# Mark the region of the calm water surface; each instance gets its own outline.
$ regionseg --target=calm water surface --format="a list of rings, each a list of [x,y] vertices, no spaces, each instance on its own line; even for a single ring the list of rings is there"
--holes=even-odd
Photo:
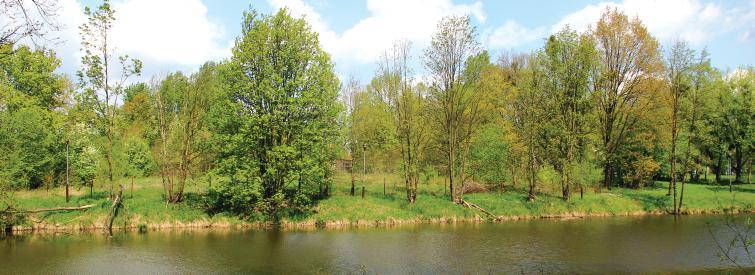
[[[723,241],[732,239],[732,232],[723,224],[723,216],[684,216],[676,221],[671,216],[593,218],[562,221],[544,220],[509,222],[493,224],[424,225],[369,229],[319,230],[303,232],[217,230],[167,231],[145,233],[125,232],[109,238],[99,233],[63,235],[17,235],[0,239],[0,272],[17,274],[40,273],[96,274],[109,273],[155,274],[160,273],[363,273],[506,273],[561,272],[574,273],[659,272],[708,271],[732,266],[719,260],[717,248],[712,236]],[[740,215],[736,217],[741,222],[752,215]],[[739,256],[746,256],[742,250]]]

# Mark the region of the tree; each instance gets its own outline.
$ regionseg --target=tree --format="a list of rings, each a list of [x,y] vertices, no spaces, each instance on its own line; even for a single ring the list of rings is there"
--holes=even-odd
[[[755,123],[753,123],[753,118],[755,111],[755,92],[755,69],[750,68],[741,68],[730,74],[726,80],[727,84],[721,90],[718,96],[718,103],[723,112],[722,116],[720,121],[723,127],[724,138],[733,152],[733,165],[735,176],[735,182],[739,183],[743,182],[742,173],[752,154],[753,148],[755,145]]]
[[[685,174],[690,173],[690,179],[693,180],[692,175],[692,171],[697,171],[702,170],[702,153],[707,143],[711,143],[711,138],[708,134],[710,125],[699,123],[708,120],[711,115],[710,102],[713,90],[718,73],[711,65],[708,52],[704,50],[700,52],[698,59],[694,61],[690,78],[690,89],[686,97],[683,98],[686,111],[683,114],[686,125],[687,139],[686,150],[683,161],[681,173],[681,177],[682,187],[677,208],[681,210],[683,203],[685,184]],[[691,171],[690,166],[695,168]],[[699,176],[699,172],[694,174]]]
[[[394,166],[396,157],[395,153],[396,137],[394,122],[389,106],[380,99],[379,89],[384,85],[383,79],[375,79],[364,89],[346,88],[353,91],[357,91],[353,96],[351,117],[349,150],[353,159],[352,172],[352,187],[354,187],[354,170],[362,171],[362,184],[364,184],[364,172],[378,170],[384,171]]]
[[[512,85],[506,94],[505,117],[511,124],[517,142],[523,148],[521,157],[524,161],[525,177],[528,182],[528,200],[533,201],[536,197],[536,187],[539,172],[544,162],[543,157],[543,137],[544,127],[543,122],[546,117],[543,109],[547,79],[542,66],[543,52],[537,52],[533,55],[528,57],[520,56],[503,64],[509,72]]]
[[[123,91],[123,85],[129,77],[140,74],[142,66],[141,60],[130,58],[126,55],[120,56],[116,59],[120,67],[120,76],[114,80],[112,76],[114,52],[109,40],[113,22],[115,21],[115,12],[111,7],[108,0],[105,0],[97,9],[93,10],[88,7],[84,8],[87,21],[80,26],[82,46],[84,54],[81,60],[82,68],[77,72],[79,83],[83,90],[84,100],[94,111],[98,128],[107,140],[104,151],[107,163],[107,175],[111,188],[111,194],[113,187],[113,164],[114,160],[113,151],[115,135],[115,125],[117,109],[119,98]]]
[[[677,41],[671,48],[667,60],[668,101],[671,109],[670,117],[671,121],[671,168],[670,172],[671,180],[669,186],[669,191],[667,195],[671,195],[673,189],[673,196],[674,214],[679,216],[679,210],[677,198],[677,190],[676,186],[677,182],[677,144],[679,131],[679,116],[681,107],[682,98],[686,96],[690,88],[690,80],[692,72],[694,59],[694,53],[684,41]],[[684,177],[682,175],[682,183]],[[686,171],[681,172],[686,174]]]
[[[454,188],[454,181],[464,181],[463,165],[466,155],[465,148],[461,148],[467,144],[481,122],[480,97],[474,87],[477,83],[478,73],[467,71],[470,61],[481,62],[486,56],[473,59],[480,51],[475,28],[471,24],[469,17],[450,16],[442,19],[438,24],[438,28],[432,39],[430,47],[425,50],[424,59],[425,66],[432,78],[430,92],[432,111],[441,131],[440,137],[448,173],[451,200],[455,202],[459,199]]]
[[[218,92],[219,86],[215,66],[212,62],[202,66],[198,72],[190,77],[186,77],[181,73],[170,74],[161,84],[153,96],[160,137],[159,150],[160,161],[159,165],[167,202],[174,203],[180,202],[183,198],[183,192],[187,179],[194,167],[207,137],[205,116],[213,98]]]
[[[355,116],[355,109],[357,105],[358,95],[359,94],[364,92],[359,83],[352,75],[345,86],[343,84],[341,96],[342,95],[346,113],[346,119],[343,120],[343,129],[347,129],[348,133],[343,134],[347,137],[345,141],[345,146],[348,152],[348,157],[350,161],[349,171],[351,178],[350,196],[355,196],[355,176],[354,172],[356,160],[355,157],[359,151],[358,144],[354,131],[354,125],[359,121]]]
[[[56,21],[60,7],[56,0],[34,0],[30,1],[16,0],[5,0],[0,2],[0,12],[3,16],[3,25],[0,29],[0,46],[13,45],[24,39],[29,39],[31,43],[38,45],[37,40],[44,39],[50,31],[56,31],[60,29],[60,24]],[[0,59],[7,57],[9,52],[0,52]]]
[[[420,176],[420,162],[424,150],[427,144],[427,137],[428,131],[422,111],[426,106],[425,100],[419,89],[413,88],[411,72],[409,65],[411,44],[407,41],[398,41],[391,50],[385,53],[380,63],[378,73],[371,86],[378,92],[379,96],[390,109],[395,127],[395,134],[398,140],[402,161],[401,165],[406,189],[408,203],[416,202],[418,185]]]
[[[592,75],[595,79],[594,90],[597,107],[600,113],[599,120],[600,125],[599,130],[602,142],[604,185],[609,188],[614,180],[618,148],[622,146],[630,132],[634,131],[643,113],[648,111],[652,106],[653,100],[646,100],[653,97],[658,88],[657,81],[661,76],[663,66],[659,44],[637,17],[631,20],[626,15],[616,9],[606,8],[595,28],[591,32],[595,40],[599,58],[599,65]]]
[[[62,106],[62,100],[66,86],[66,78],[54,72],[61,62],[53,52],[45,50],[33,50],[26,46],[19,46],[15,51],[12,44],[0,45],[0,51],[8,55],[0,59],[0,153],[0,184],[7,185],[12,188],[36,188],[42,186],[44,178],[60,172],[58,164],[64,164],[65,156],[61,154],[64,142],[61,137],[63,136],[62,115],[56,110]]]
[[[587,136],[589,128],[587,119],[591,109],[590,99],[591,75],[597,60],[594,43],[591,36],[578,34],[567,26],[562,30],[549,38],[544,48],[543,63],[544,71],[548,80],[545,92],[546,101],[544,107],[552,119],[545,123],[548,134],[552,141],[546,145],[551,147],[546,157],[560,175],[562,196],[568,201],[574,175],[572,166],[581,161],[588,141]]]
[[[317,34],[311,30],[304,19],[293,19],[285,8],[273,15],[261,15],[254,11],[245,12],[241,36],[237,39],[232,51],[232,56],[223,71],[224,95],[213,107],[212,124],[218,155],[215,168],[228,179],[223,190],[230,198],[231,210],[242,212],[253,207],[269,218],[277,219],[280,209],[297,204],[296,198],[315,196],[315,188],[328,181],[328,177],[335,150],[334,141],[328,138],[339,133],[335,122],[341,109],[336,100],[339,84],[329,56],[319,45]]]

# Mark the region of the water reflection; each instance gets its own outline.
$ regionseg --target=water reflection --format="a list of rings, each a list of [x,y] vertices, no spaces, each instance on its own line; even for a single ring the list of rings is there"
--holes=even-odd
[[[268,273],[455,273],[476,272],[483,273],[580,272],[597,273],[620,272],[663,272],[708,270],[730,266],[718,258],[718,251],[705,223],[713,222],[712,232],[721,240],[731,239],[731,232],[723,225],[721,216],[689,216],[675,222],[671,216],[598,218],[563,221],[544,220],[483,224],[414,225],[391,228],[301,231],[209,230],[175,230],[145,233],[123,232],[111,237],[96,233],[76,234],[42,234],[9,236],[0,240],[0,265],[4,273],[235,273],[239,272]]]

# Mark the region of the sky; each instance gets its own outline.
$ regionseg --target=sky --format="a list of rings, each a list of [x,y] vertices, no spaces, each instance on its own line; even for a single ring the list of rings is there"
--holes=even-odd
[[[495,58],[504,51],[529,52],[542,47],[547,36],[567,26],[583,32],[596,22],[607,6],[616,7],[632,17],[637,16],[665,48],[678,38],[688,41],[692,47],[698,50],[705,48],[710,52],[713,65],[725,71],[755,64],[755,0],[710,1],[706,0],[633,0],[599,1],[574,0],[570,1],[404,0],[337,0],[256,0],[250,1],[222,0],[110,0],[117,16],[111,38],[118,54],[126,54],[144,61],[143,75],[131,81],[147,81],[154,76],[163,76],[173,71],[194,72],[206,61],[220,61],[230,56],[234,41],[239,36],[243,11],[251,8],[268,15],[286,6],[295,17],[303,17],[319,35],[322,46],[330,55],[335,64],[336,73],[342,81],[352,77],[366,84],[375,72],[379,57],[398,40],[408,40],[412,42],[411,63],[414,75],[419,78],[425,73],[421,61],[423,51],[429,44],[439,18],[450,15],[469,15],[476,28],[479,43]],[[85,21],[84,6],[96,7],[100,0],[60,0],[60,20],[64,28],[56,34],[58,42],[47,46],[55,50],[61,61],[60,72],[74,76],[81,57],[78,27]]]

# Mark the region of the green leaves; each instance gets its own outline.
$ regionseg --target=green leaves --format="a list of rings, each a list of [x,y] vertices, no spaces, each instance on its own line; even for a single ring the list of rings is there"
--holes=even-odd
[[[326,176],[329,172],[333,138],[337,133],[336,118],[341,109],[336,100],[339,84],[328,55],[320,47],[317,36],[303,20],[292,18],[284,8],[273,15],[261,15],[254,11],[246,12],[241,34],[232,50],[233,54],[222,73],[225,93],[213,108],[212,121],[215,145],[218,151],[217,170],[230,177],[228,190],[244,189],[243,194],[259,194],[272,204],[279,205],[277,195],[295,187],[298,191],[314,193],[311,187],[326,184]],[[248,196],[238,197],[234,194],[226,194],[250,206],[260,200],[259,196]]]

